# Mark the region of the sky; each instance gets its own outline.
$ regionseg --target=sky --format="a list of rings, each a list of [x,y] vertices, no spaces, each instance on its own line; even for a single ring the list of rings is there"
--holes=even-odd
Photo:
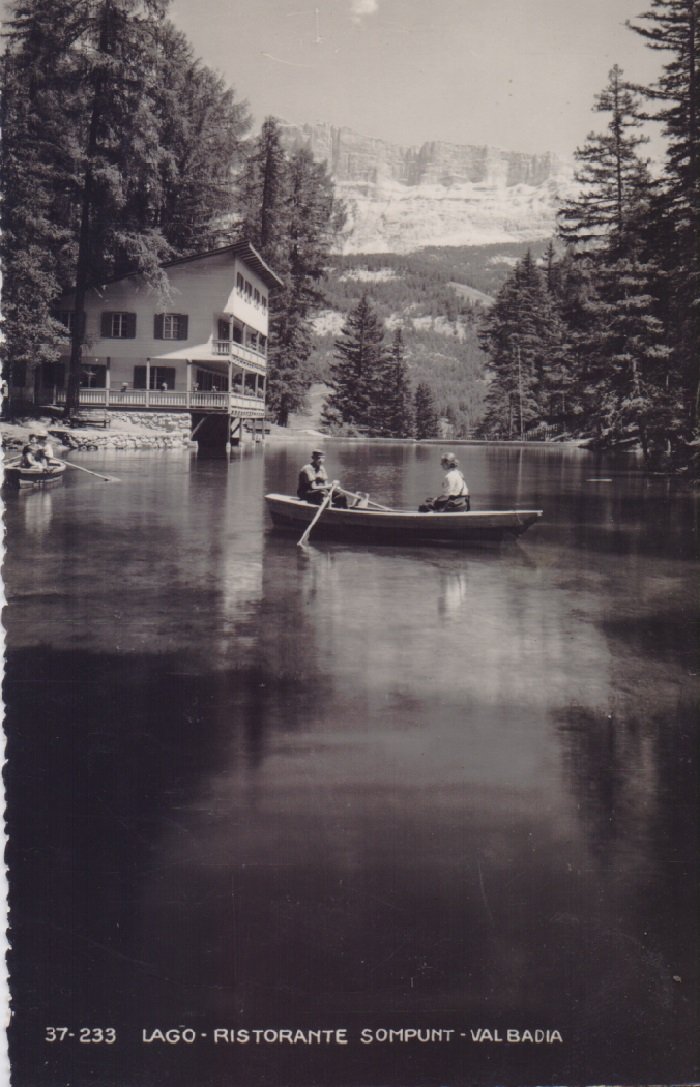
[[[649,8],[648,0],[285,0],[171,0],[170,18],[185,32],[199,57],[235,87],[238,97],[248,99],[256,130],[267,114],[295,123],[322,121],[408,147],[436,140],[460,144],[484,144],[531,153],[550,151],[569,157],[591,129],[602,130],[606,119],[592,112],[593,97],[604,88],[610,68],[617,62],[630,80],[644,84],[656,78],[665,55],[651,51],[624,23]]]

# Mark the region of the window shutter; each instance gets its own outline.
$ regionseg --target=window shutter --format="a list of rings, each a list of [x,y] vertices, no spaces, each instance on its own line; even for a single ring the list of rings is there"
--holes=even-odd
[[[100,334],[102,338],[111,338],[112,326],[112,312],[102,312],[100,326]]]
[[[142,365],[135,365],[134,370],[133,385],[134,389],[146,389],[146,366]]]
[[[178,331],[177,340],[186,340],[188,337],[188,315],[179,315],[178,322]]]
[[[85,310],[77,316],[79,324],[81,342],[85,338],[86,323],[86,315]]]
[[[154,317],[154,328],[153,337],[157,340],[163,340],[163,336],[164,314],[156,314]]]
[[[132,339],[136,337],[136,313],[124,313],[124,338]]]

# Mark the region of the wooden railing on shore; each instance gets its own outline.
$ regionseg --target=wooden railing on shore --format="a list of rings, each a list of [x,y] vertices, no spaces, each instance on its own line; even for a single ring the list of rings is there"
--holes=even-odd
[[[117,391],[110,389],[80,389],[79,406],[119,409],[155,409],[167,411],[217,411],[240,415],[249,418],[263,418],[265,413],[264,399],[255,394],[214,390],[198,391],[176,390],[156,390],[150,389]],[[54,403],[59,406],[65,403],[65,390],[55,390]]]

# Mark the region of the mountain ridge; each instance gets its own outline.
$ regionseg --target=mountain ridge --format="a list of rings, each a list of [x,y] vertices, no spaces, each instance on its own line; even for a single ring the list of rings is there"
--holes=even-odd
[[[428,245],[479,245],[538,240],[552,236],[559,204],[574,191],[573,162],[551,152],[529,154],[483,145],[454,144],[443,141],[428,141],[418,146],[407,147],[322,122],[299,124],[280,122],[286,147],[307,146],[316,160],[326,162],[337,191],[348,210],[348,226],[341,245],[344,253],[407,253]]]

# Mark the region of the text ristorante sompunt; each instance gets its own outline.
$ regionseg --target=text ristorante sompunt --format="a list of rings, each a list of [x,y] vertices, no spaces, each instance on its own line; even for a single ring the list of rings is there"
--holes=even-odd
[[[346,1046],[355,1043],[364,1045],[413,1043],[418,1044],[440,1044],[460,1042],[521,1044],[555,1044],[564,1042],[561,1034],[557,1029],[534,1028],[472,1028],[462,1031],[455,1028],[420,1028],[416,1027],[394,1028],[363,1028],[357,1032],[351,1032],[346,1028],[321,1029],[261,1028],[216,1028],[210,1031],[197,1031],[191,1028],[179,1027],[166,1029],[142,1029],[142,1040],[144,1044],[188,1045],[207,1040],[216,1045]]]

